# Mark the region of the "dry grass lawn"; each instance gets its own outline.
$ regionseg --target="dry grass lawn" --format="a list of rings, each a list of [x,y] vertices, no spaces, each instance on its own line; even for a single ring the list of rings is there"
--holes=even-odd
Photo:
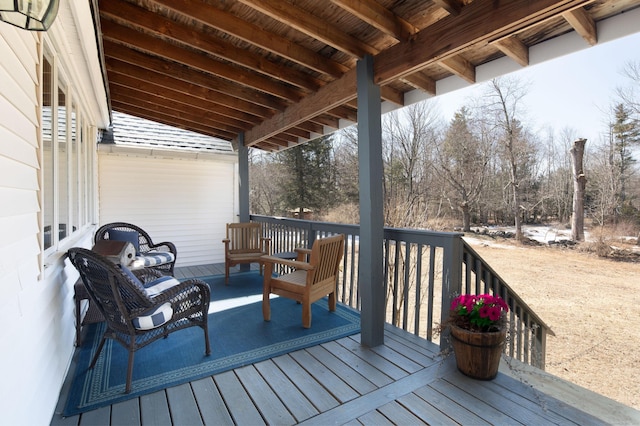
[[[580,250],[555,247],[534,247],[517,245],[507,240],[479,240],[474,237],[467,240],[494,269],[554,331],[555,336],[548,337],[546,371],[632,407],[640,410],[640,333],[637,328],[640,309],[640,263],[622,262],[604,259]]]

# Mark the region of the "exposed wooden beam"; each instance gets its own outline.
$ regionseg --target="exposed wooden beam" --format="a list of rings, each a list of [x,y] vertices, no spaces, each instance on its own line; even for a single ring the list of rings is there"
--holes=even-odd
[[[317,115],[310,118],[310,121],[330,128],[337,129],[339,128],[339,119],[327,113],[323,113],[318,115]],[[324,129],[319,133],[324,134]]]
[[[354,57],[359,58],[367,54],[373,54],[377,53],[376,49],[354,37],[342,31],[337,27],[313,15],[289,2],[283,1],[259,0],[238,0],[242,3],[274,19],[281,21],[303,33]]]
[[[522,66],[525,67],[529,65],[529,48],[519,39],[517,35],[513,35],[493,42],[494,45],[505,54]]]
[[[402,92],[395,89],[389,86],[381,87],[381,95],[383,99],[400,106],[404,106],[404,95]]]
[[[274,115],[274,110],[262,107],[227,95],[216,93],[209,88],[185,82],[166,75],[158,74],[130,64],[123,64],[114,59],[108,58],[106,62],[110,80],[115,79],[120,81],[134,79],[133,84],[137,87],[147,87],[151,84],[165,88],[174,90],[185,95],[197,96],[203,99],[211,100],[215,99],[228,107],[247,112],[258,117],[270,117]]]
[[[427,76],[421,72],[417,72],[403,78],[402,80],[416,88],[424,91],[434,96],[436,95],[436,84],[435,80]]]
[[[597,44],[597,30],[595,22],[591,15],[583,8],[579,8],[563,13],[562,15],[565,19],[574,29],[582,37],[592,46]]]
[[[349,70],[347,66],[325,57],[290,40],[275,33],[267,31],[260,27],[247,22],[233,15],[206,3],[197,3],[192,0],[154,0],[153,2],[161,5],[185,16],[245,41],[317,72],[337,78]]]
[[[552,16],[556,16],[589,1],[587,0],[538,0],[534,2],[527,0],[512,0],[505,2],[497,2],[490,0],[476,0],[463,8],[458,16],[450,15],[418,33],[412,42],[399,43],[380,53],[375,59],[376,82],[381,85],[406,76],[442,59],[460,54],[467,48],[477,43],[487,43],[530,27]]]
[[[116,101],[113,101],[112,105],[114,110],[126,113],[135,116],[143,118],[160,123],[187,130],[194,131],[207,135],[218,137],[227,140],[231,140],[237,135],[226,132],[204,125],[201,123],[177,118],[168,114],[152,113],[135,105],[130,105]]]
[[[214,135],[218,132],[222,132],[228,136],[239,134],[240,129],[229,127],[231,126],[205,120],[201,116],[195,115],[185,111],[177,111],[152,105],[146,102],[141,103],[139,99],[128,97],[119,97],[117,101],[114,101],[114,107],[126,108],[130,111],[135,111],[136,115],[145,114],[146,117],[159,117],[166,121],[175,121],[185,126],[198,125],[202,131],[207,131],[209,135]]]
[[[328,114],[340,119],[344,119],[349,121],[356,122],[357,120],[357,108],[351,108],[345,105],[342,105],[327,111]]]
[[[460,12],[463,6],[462,2],[459,0],[433,0],[435,4],[444,9],[451,15],[458,15]]]
[[[468,61],[460,55],[442,59],[439,63],[442,67],[457,75],[472,84],[476,82],[475,67]]]
[[[296,127],[292,127],[290,128],[285,130],[283,133],[307,140],[311,138],[311,133],[302,129]]]
[[[164,60],[159,57],[137,51],[107,39],[103,42],[109,53],[106,59],[115,59],[160,74],[189,83],[204,87],[256,105],[276,110],[282,110],[288,105],[283,100],[216,76],[190,67],[190,66]],[[147,78],[152,79],[155,74],[149,74]],[[250,111],[252,106],[244,104]]]
[[[409,40],[411,36],[419,30],[405,20],[397,16],[392,12],[373,0],[330,0],[335,4],[354,15],[375,28],[392,37],[398,40]]]
[[[309,121],[307,121],[299,124],[297,127],[311,133],[322,134],[324,129],[323,130],[323,125]]]
[[[141,101],[141,105],[144,104],[150,109],[154,110],[158,108],[166,110],[174,111],[178,114],[185,112],[204,121],[210,121],[234,128],[234,131],[245,130],[254,125],[250,122],[238,120],[203,107],[201,102],[195,103],[187,103],[182,101],[178,98],[168,98],[147,92],[143,92],[131,87],[119,85],[115,83],[110,86],[110,92],[119,99],[125,100],[131,103],[135,100]]]
[[[240,67],[216,61],[213,57],[174,45],[152,36],[134,30],[111,21],[103,20],[101,25],[104,33],[103,38],[138,48],[150,54],[187,65],[193,68],[217,75],[230,81],[267,93],[285,100],[294,102],[304,97],[300,89],[285,85],[268,77],[258,75]]]
[[[356,72],[354,68],[341,78],[327,85],[303,99],[295,105],[288,108],[282,113],[278,114],[277,120],[271,119],[266,120],[252,129],[245,133],[245,142],[250,146],[260,141],[271,137],[276,134],[282,129],[296,126],[314,117],[319,113],[324,113],[343,104],[356,98]]]
[[[433,63],[458,55],[466,48],[478,43],[487,43],[516,33],[547,19],[585,4],[589,0],[538,0],[534,2],[527,0],[512,0],[505,2],[496,2],[492,0],[476,0],[461,9],[460,15],[450,15],[421,31],[409,42],[402,42],[378,54],[374,59],[374,66],[376,83],[383,86],[397,79],[406,77]],[[272,118],[266,120],[246,133],[246,139],[249,144],[255,144],[277,133],[281,129],[291,127],[310,119],[319,113],[323,113],[355,99],[355,74],[352,70],[339,79],[328,84]]]
[[[130,27],[135,27],[151,34],[182,44],[186,47],[196,49],[223,59],[252,71],[278,80],[306,91],[314,91],[324,83],[312,77],[308,74],[295,69],[289,68],[284,73],[282,66],[273,62],[262,56],[253,54],[246,50],[240,49],[228,42],[202,32],[196,33],[191,26],[183,25],[157,14],[152,15],[145,9],[120,0],[109,0],[100,11],[105,15]],[[305,92],[300,92],[299,97],[303,97]]]

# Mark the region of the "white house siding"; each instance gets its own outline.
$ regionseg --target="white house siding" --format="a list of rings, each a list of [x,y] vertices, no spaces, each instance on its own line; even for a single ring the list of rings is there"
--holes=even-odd
[[[182,158],[176,158],[180,153],[165,153],[133,148],[126,153],[109,151],[117,149],[112,146],[104,145],[99,149],[100,224],[122,221],[136,224],[149,233],[154,242],[171,241],[176,245],[178,254],[176,266],[184,266],[223,262],[224,258],[222,240],[225,235],[225,223],[237,221],[236,154],[204,156],[200,154],[196,160],[195,154],[182,154]]]
[[[64,251],[71,245],[90,245],[91,226],[77,232],[61,246],[44,254],[42,248],[40,158],[42,154],[40,132],[40,68],[43,40],[55,51],[56,59],[67,72],[67,81],[79,95],[76,99],[83,107],[85,119],[94,126],[105,126],[106,98],[94,96],[95,88],[86,84],[90,71],[87,63],[96,62],[94,69],[100,71],[94,47],[92,59],[87,59],[85,51],[77,51],[79,36],[74,32],[87,22],[90,28],[92,23],[88,2],[74,2],[62,1],[58,20],[48,34],[28,32],[0,22],[0,295],[0,343],[0,425],[42,425],[50,422],[74,349],[74,321],[73,284],[78,274],[63,258]],[[95,150],[95,141],[88,147]]]

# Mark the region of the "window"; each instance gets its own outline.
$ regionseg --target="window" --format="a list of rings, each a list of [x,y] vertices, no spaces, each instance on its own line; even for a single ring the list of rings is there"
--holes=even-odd
[[[42,192],[43,208],[42,208],[44,232],[44,248],[45,250],[52,246],[53,242],[51,230],[54,222],[54,207],[53,198],[54,194],[53,185],[54,181],[53,152],[53,138],[52,115],[53,97],[52,88],[54,88],[52,67],[50,62],[46,56],[43,60],[43,76],[42,80],[43,94],[42,121],[42,134],[43,148],[42,171],[43,183]]]
[[[64,81],[61,77],[62,72],[53,55],[46,53],[43,59],[42,76],[42,199],[43,249],[58,248],[58,244],[86,225],[91,222],[93,212],[90,206],[93,199],[93,187],[91,178],[93,166],[90,148],[89,126],[84,118],[81,107],[74,97],[73,85]]]

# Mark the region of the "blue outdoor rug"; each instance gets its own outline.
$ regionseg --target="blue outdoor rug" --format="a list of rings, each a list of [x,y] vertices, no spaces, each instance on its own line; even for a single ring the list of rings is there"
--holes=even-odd
[[[193,327],[170,334],[168,338],[159,340],[135,353],[131,394],[124,394],[128,353],[125,348],[110,339],[106,342],[94,369],[87,369],[104,331],[104,323],[89,325],[81,347],[76,350],[76,365],[63,416],[70,416],[246,365],[360,332],[360,317],[357,311],[339,304],[335,312],[328,312],[326,298],[312,304],[312,325],[310,329],[303,329],[301,321],[301,305],[291,300],[283,298],[273,298],[271,302],[272,320],[266,323],[262,317],[262,278],[256,271],[232,274],[228,287],[224,285],[224,275],[202,278],[210,285],[212,298],[209,319],[209,331],[212,353],[208,358],[204,354],[204,336],[201,328]]]

